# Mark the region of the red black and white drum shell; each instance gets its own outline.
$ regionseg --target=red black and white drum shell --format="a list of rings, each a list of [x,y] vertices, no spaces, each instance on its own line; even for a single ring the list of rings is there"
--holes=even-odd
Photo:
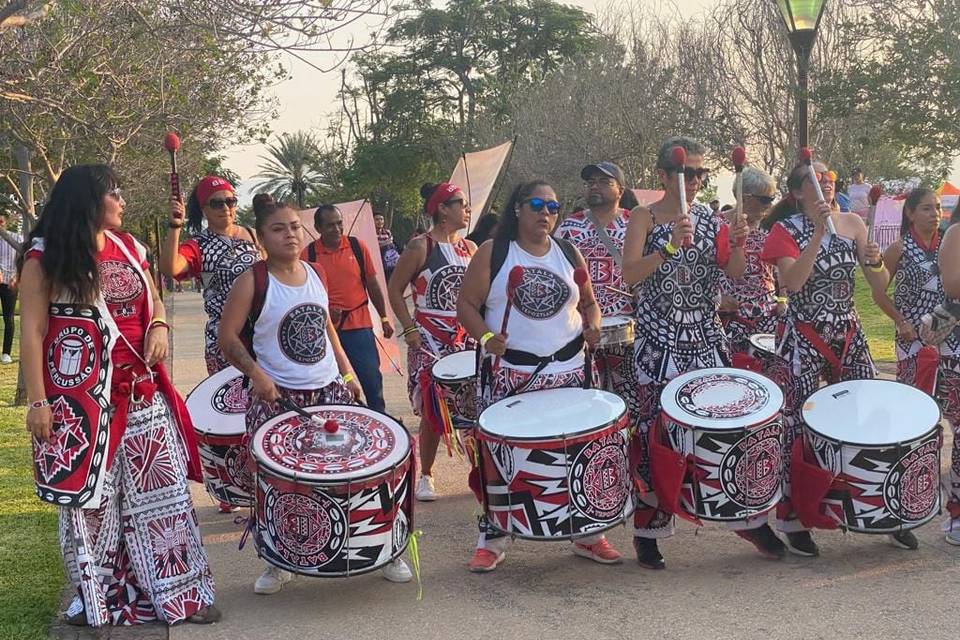
[[[485,414],[498,404],[522,401],[538,394],[556,394],[559,409],[586,401],[590,394],[601,394],[619,403],[617,410],[600,424],[586,429],[575,429],[547,437],[504,436],[484,430],[482,414],[476,434],[478,439],[485,515],[493,528],[509,535],[532,540],[554,540],[575,539],[603,532],[622,523],[637,507],[630,473],[628,447],[630,439],[626,407],[620,398],[605,391],[576,389],[552,389],[519,394],[500,401],[487,409]]]
[[[308,461],[316,451],[309,443],[323,428],[290,412],[274,417],[259,429],[252,443],[252,454],[256,462],[255,543],[259,555],[270,564],[303,575],[317,577],[346,577],[364,574],[382,567],[405,552],[413,525],[414,504],[412,486],[415,470],[411,438],[403,425],[388,416],[363,407],[348,405],[329,405],[304,408],[324,421],[333,419],[349,432],[352,415],[366,423],[365,442],[380,441],[348,459],[330,479],[323,479],[322,469],[297,470],[296,460]],[[290,457],[276,456],[281,441],[304,446],[298,450],[288,449]]]

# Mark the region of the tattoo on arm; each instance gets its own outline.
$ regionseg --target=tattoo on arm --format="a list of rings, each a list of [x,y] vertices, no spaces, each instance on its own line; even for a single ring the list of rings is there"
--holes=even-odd
[[[232,341],[227,346],[224,352],[228,360],[247,377],[252,377],[256,372],[259,367],[246,348],[240,341]]]

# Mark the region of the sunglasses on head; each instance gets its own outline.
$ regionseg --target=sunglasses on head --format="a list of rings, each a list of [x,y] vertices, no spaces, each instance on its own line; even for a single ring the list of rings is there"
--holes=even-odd
[[[539,213],[545,208],[546,208],[549,215],[554,215],[558,214],[561,207],[559,202],[551,200],[550,201],[537,197],[530,198],[524,201],[524,203],[529,205],[532,211]]]
[[[775,198],[772,196],[766,196],[751,194],[745,194],[746,196],[754,199],[763,204],[767,205],[772,204]]]
[[[210,198],[206,205],[212,209],[220,209],[224,207],[235,208],[238,203],[238,199],[234,197],[229,198]]]

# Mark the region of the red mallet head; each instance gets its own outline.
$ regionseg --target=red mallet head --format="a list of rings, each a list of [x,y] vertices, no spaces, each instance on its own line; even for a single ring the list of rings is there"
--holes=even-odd
[[[736,171],[741,171],[746,161],[746,154],[745,150],[742,146],[738,146],[733,150],[731,155],[734,166]]]
[[[683,147],[679,146],[674,146],[672,150],[671,157],[671,161],[675,168],[684,167],[686,162],[686,151]]]
[[[166,133],[164,140],[164,147],[168,152],[173,153],[177,152],[180,148],[181,144],[180,140],[177,134],[173,132]]]
[[[879,200],[883,194],[883,190],[880,184],[873,185],[868,194],[868,200],[871,205],[876,205]]]
[[[512,293],[514,291],[523,283],[524,275],[524,268],[519,265],[515,265],[510,271],[508,275],[508,291]]]
[[[812,162],[813,155],[811,149],[807,147],[802,147],[800,150],[800,158],[801,162],[808,164]]]
[[[335,420],[331,419],[326,421],[325,420],[323,427],[326,432],[332,434],[336,433],[339,429],[339,423]]]
[[[577,286],[581,288],[586,285],[589,280],[589,276],[585,268],[580,267],[575,269],[573,274],[573,278]]]

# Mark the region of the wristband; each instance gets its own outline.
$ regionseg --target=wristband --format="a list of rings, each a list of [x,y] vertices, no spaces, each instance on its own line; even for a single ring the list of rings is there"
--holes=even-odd
[[[882,261],[879,261],[875,263],[864,263],[865,267],[874,272],[882,272],[885,268]]]
[[[344,375],[343,374],[342,379],[343,383],[346,384],[354,380],[355,378],[354,374],[352,373],[348,373]]]
[[[492,331],[488,331],[482,335],[479,341],[481,348],[484,348],[487,342],[496,335]]]
[[[663,248],[671,257],[678,253],[679,249],[671,243],[673,241],[668,241]]]
[[[50,403],[47,398],[43,398],[43,399],[30,403],[29,406],[32,409],[39,409],[49,407]]]
[[[384,323],[389,322],[389,318],[386,316],[381,316],[380,321],[381,319],[381,323]]]
[[[788,304],[788,297],[778,296],[775,299],[776,303],[781,304]]]
[[[170,325],[166,321],[162,319],[154,319],[148,327],[148,331],[156,327],[164,327],[169,330],[171,329]]]
[[[401,331],[401,335],[402,337],[406,337],[408,335],[417,331],[417,327],[415,324],[408,327],[407,327]]]

